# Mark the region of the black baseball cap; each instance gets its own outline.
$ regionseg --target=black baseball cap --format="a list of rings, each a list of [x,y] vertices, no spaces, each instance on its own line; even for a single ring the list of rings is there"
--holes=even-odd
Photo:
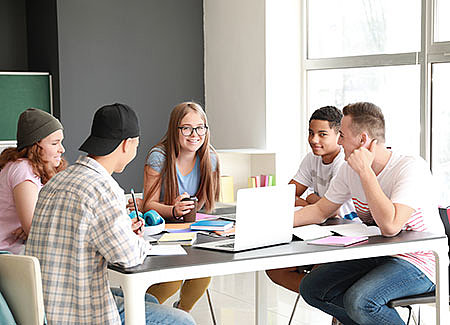
[[[95,113],[91,129],[91,134],[78,149],[94,156],[104,156],[109,154],[114,151],[123,140],[129,138],[134,138],[139,136],[139,125],[136,113],[128,106],[124,104],[117,103],[109,105],[106,105],[98,109]]]

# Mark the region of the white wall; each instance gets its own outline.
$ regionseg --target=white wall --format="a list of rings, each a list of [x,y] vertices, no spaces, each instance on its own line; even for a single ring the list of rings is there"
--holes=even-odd
[[[278,184],[288,181],[294,174],[300,162],[300,154],[305,150],[303,134],[307,131],[303,126],[301,104],[301,58],[300,54],[301,34],[300,17],[301,13],[300,0],[204,0],[205,46],[205,101],[211,132],[212,144],[220,149],[255,148],[270,150],[277,153],[276,171]]]
[[[304,145],[303,136],[306,131],[301,122],[302,113],[301,106],[301,51],[300,0],[266,0],[266,114],[267,124],[266,138],[267,150],[277,152],[277,166],[276,171],[278,184],[288,182],[293,176],[298,168],[300,162],[302,149]]]
[[[265,114],[265,38],[264,1],[258,0],[204,0],[205,82],[205,104],[211,131],[211,137],[213,145],[220,149],[241,148],[265,148],[266,119]]]

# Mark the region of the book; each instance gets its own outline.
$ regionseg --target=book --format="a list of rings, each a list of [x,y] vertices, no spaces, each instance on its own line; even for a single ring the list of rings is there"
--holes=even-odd
[[[347,246],[355,244],[364,241],[368,240],[368,237],[366,236],[348,237],[350,236],[331,236],[323,238],[314,240],[307,242],[307,244],[317,245],[336,246]]]
[[[219,201],[223,203],[229,203],[234,202],[234,194],[233,177],[231,176],[221,176],[220,179],[220,190]]]
[[[167,233],[163,234],[158,241],[159,244],[165,244],[163,245],[170,244],[192,245],[195,241],[197,237],[197,233],[195,232],[181,232],[177,233]]]
[[[271,174],[270,176],[269,174],[269,186],[274,186],[276,185],[275,176]]]
[[[260,179],[261,177],[261,182],[260,180],[261,187],[263,187],[267,186],[266,183],[266,175],[259,175]]]
[[[196,215],[196,221],[212,219],[216,219],[219,217],[216,215],[201,213],[197,212]]]
[[[229,221],[221,220],[201,220],[191,225],[190,228],[192,230],[198,230],[217,231],[225,231],[233,227],[233,222]]]
[[[222,237],[226,237],[235,235],[235,227],[233,227],[229,229],[224,231],[214,231],[214,233]]]
[[[255,187],[260,187],[261,185],[261,180],[259,176],[253,176],[253,177],[255,180]]]

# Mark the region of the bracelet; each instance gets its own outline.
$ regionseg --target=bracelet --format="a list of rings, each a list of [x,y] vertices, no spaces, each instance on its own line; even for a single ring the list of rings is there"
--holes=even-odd
[[[181,216],[175,216],[175,204],[172,209],[172,217],[177,220],[180,220],[181,218]]]

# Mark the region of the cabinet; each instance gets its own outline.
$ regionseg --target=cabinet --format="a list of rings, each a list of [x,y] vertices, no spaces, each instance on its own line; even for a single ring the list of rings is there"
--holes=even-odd
[[[244,188],[248,188],[248,177],[263,174],[267,175],[270,174],[274,175],[276,181],[276,154],[270,151],[258,149],[221,149],[217,150],[221,171],[221,175],[226,176],[233,176],[233,182],[234,198],[236,199],[236,194],[238,189]]]

